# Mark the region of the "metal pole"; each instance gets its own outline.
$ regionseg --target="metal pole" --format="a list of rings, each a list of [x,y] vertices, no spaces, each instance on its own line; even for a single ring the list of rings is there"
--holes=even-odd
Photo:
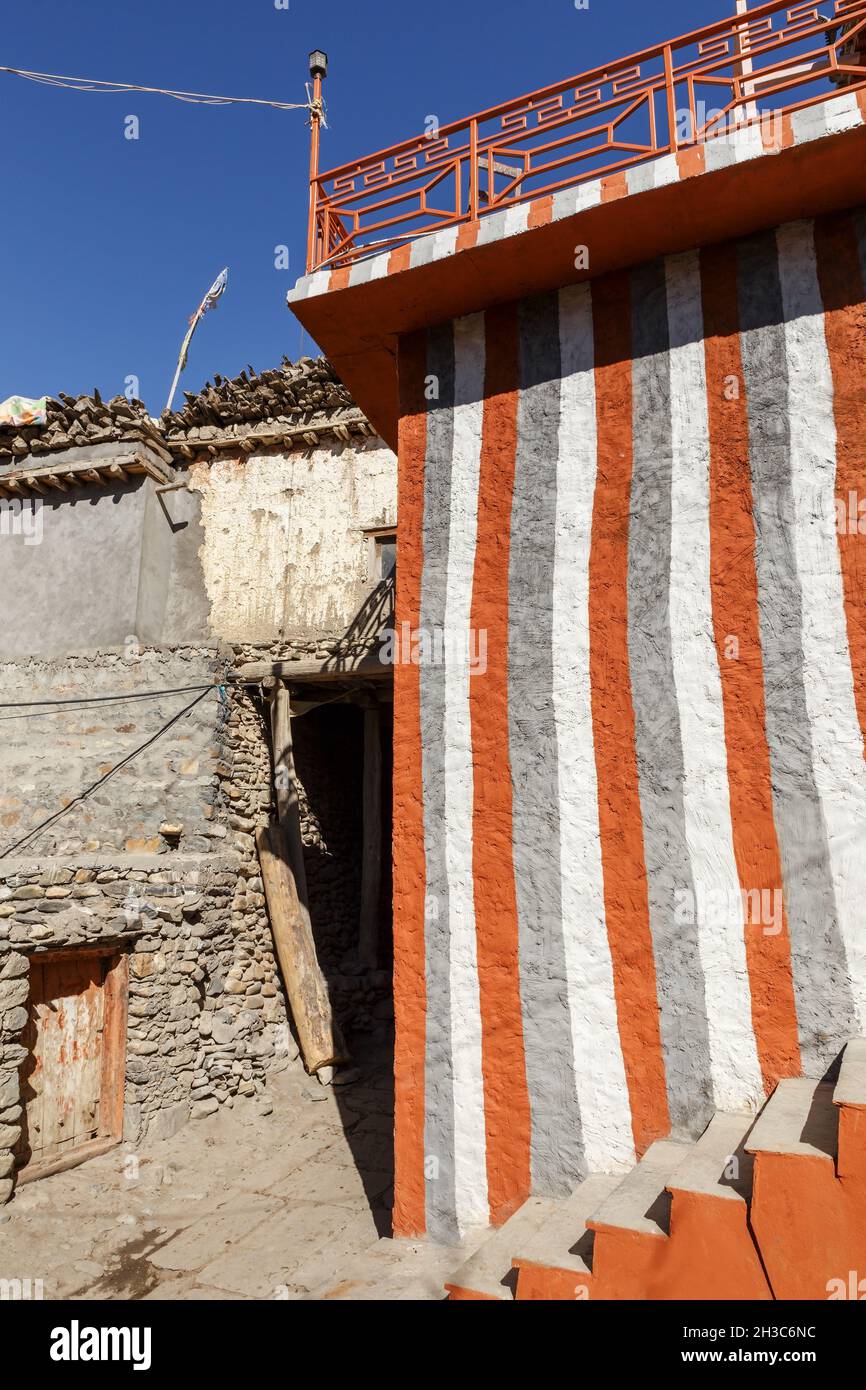
[[[308,273],[314,269],[317,262],[317,217],[319,157],[320,151],[322,80],[320,72],[313,74],[313,100],[311,112],[310,202],[308,232]]]
[[[675,90],[671,44],[667,44],[664,49],[664,64],[669,147],[671,151],[676,152],[678,145]]]
[[[469,211],[470,221],[476,221],[479,216],[479,177],[478,134],[478,121],[473,118],[470,125],[470,169],[469,192]],[[493,177],[489,175],[489,194],[493,194]]]
[[[735,67],[735,75],[741,79],[753,72],[753,64],[751,58],[745,56],[741,56]],[[738,28],[737,37],[737,51],[739,55],[744,55],[748,52],[748,32]],[[757,105],[753,100],[745,103],[744,114],[747,121],[753,119],[757,114]],[[735,0],[736,16],[747,15],[749,7],[749,0]],[[754,85],[743,81],[741,88],[743,95],[751,95],[754,91]]]

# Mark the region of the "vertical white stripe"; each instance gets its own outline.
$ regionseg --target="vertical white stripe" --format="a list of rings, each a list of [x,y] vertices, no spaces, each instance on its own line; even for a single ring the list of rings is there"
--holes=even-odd
[[[630,1107],[618,1025],[611,958],[606,929],[590,685],[589,564],[597,459],[592,308],[589,286],[581,285],[560,292],[560,340],[562,359],[553,589],[553,698],[558,747],[562,905],[563,931],[576,1086],[587,1166],[590,1171],[611,1171],[632,1165],[634,1157]]]
[[[866,933],[862,919],[866,905],[866,860],[859,842],[866,815],[866,769],[862,734],[857,717],[835,514],[836,442],[832,377],[826,342],[811,223],[799,222],[778,229],[777,240],[785,322],[794,517],[779,523],[793,525],[795,557],[802,592],[804,680],[814,774],[827,829],[831,871],[841,936],[845,946],[856,1012],[861,1030],[866,1026]]]
[[[713,1099],[720,1109],[736,1109],[762,1102],[764,1094],[754,1032],[745,944],[744,908],[734,850],[720,671],[714,639],[710,569],[710,447],[699,260],[695,252],[666,261],[670,341],[670,383],[672,436],[670,617],[672,654],[684,761],[683,809],[696,903],[681,905],[684,911],[695,910],[705,990]],[[722,382],[710,385],[720,391]]]
[[[455,1150],[454,1161],[457,1222],[461,1230],[489,1220],[486,1168],[486,1145],[482,1066],[482,1041],[473,880],[473,773],[469,690],[472,677],[464,652],[468,651],[476,544],[485,362],[484,319],[480,314],[455,321],[455,399],[448,570],[445,613],[446,670],[445,689],[445,851],[449,886],[450,964]]]

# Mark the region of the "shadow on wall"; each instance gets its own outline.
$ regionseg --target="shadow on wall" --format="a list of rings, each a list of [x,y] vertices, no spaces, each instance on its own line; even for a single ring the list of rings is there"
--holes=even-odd
[[[393,576],[376,583],[369,593],[355,616],[345,631],[340,643],[341,651],[327,660],[323,669],[336,672],[343,670],[351,671],[358,656],[373,647],[383,631],[393,625],[395,610],[395,582]]]

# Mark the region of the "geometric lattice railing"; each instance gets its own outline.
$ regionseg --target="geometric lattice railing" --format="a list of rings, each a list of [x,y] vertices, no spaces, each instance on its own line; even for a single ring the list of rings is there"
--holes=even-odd
[[[423,236],[633,165],[669,152],[721,139],[747,124],[761,124],[765,141],[780,138],[779,115],[826,100],[843,89],[866,86],[866,0],[787,3],[774,1],[457,122],[431,128],[395,146],[312,178],[308,270],[341,266]]]

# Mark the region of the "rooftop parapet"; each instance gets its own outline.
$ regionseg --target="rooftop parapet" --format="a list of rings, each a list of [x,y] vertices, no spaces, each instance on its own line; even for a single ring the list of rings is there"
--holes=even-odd
[[[731,133],[826,101],[839,89],[866,86],[866,0],[831,0],[828,4],[771,2],[447,125],[429,124],[425,131],[386,149],[323,173],[313,167],[308,272],[343,267],[439,231],[464,225],[670,154],[708,146]]]
[[[863,65],[866,0],[787,5],[773,2],[447,127],[312,179],[315,232],[310,245],[311,270],[287,296],[291,309],[323,350],[379,434],[395,449],[399,414],[397,360],[400,338],[426,327],[646,262],[796,220],[866,204],[866,69]]]

